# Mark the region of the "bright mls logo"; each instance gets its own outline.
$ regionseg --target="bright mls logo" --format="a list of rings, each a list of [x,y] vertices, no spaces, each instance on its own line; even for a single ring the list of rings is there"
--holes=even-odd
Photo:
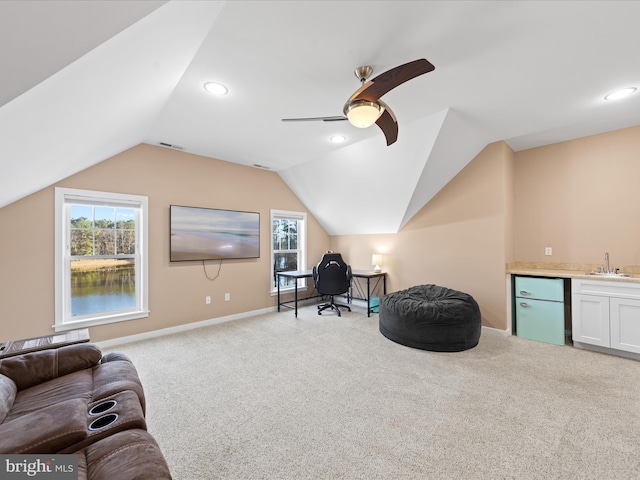
[[[71,480],[78,480],[78,457],[74,454],[59,454],[57,455],[0,455],[0,479],[4,480],[23,479]]]

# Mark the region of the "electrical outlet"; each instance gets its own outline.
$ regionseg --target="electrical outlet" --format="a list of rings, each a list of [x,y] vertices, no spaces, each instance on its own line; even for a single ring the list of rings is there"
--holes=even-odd
[[[211,304],[211,296],[206,296],[205,299],[205,303],[207,304]]]
[[[545,255],[547,256],[551,256],[552,254],[552,247],[545,247]]]
[[[225,301],[230,301],[230,293],[225,293]]]

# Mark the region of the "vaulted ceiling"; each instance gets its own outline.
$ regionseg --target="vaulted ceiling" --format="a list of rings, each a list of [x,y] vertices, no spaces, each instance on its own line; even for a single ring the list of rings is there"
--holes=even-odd
[[[55,1],[0,1],[0,208],[140,143],[167,144],[182,151],[249,166],[263,166],[278,173],[330,234],[396,232],[488,143],[504,139],[515,151],[640,124],[640,92],[620,101],[606,101],[603,96],[619,87],[640,86],[640,63],[636,61],[640,35],[640,2],[620,1],[273,1]],[[282,123],[281,118],[342,115],[342,105],[360,85],[352,71],[361,64],[373,67],[373,76],[417,58],[426,58],[437,68],[402,85],[382,97],[399,119],[399,140],[388,148],[379,128],[356,129],[347,122]],[[223,82],[229,89],[227,96],[213,97],[202,88],[207,81]],[[341,145],[328,141],[335,133],[347,137]]]

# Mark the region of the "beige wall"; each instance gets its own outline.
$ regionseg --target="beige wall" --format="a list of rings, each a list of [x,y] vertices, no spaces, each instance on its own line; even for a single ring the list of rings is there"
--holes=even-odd
[[[513,208],[512,203],[513,152],[503,141],[489,145],[419,212],[407,224],[398,234],[335,236],[331,238],[331,249],[342,252],[355,269],[370,269],[371,253],[383,253],[383,268],[388,274],[388,291],[396,291],[414,285],[432,283],[467,292],[477,300],[480,306],[484,326],[507,330],[506,313],[505,264],[513,249],[510,228]]]
[[[55,186],[143,195],[149,196],[149,238],[150,318],[90,328],[92,341],[100,341],[274,306],[276,302],[270,295],[270,209],[308,211],[276,173],[215,160],[148,145],[140,145],[64,180]],[[0,320],[0,340],[4,340],[51,334],[54,321],[54,186],[0,209],[0,222],[3,234],[0,239],[0,306],[2,313]],[[206,279],[201,262],[169,263],[169,204],[186,205],[261,212],[261,255],[259,259],[223,262],[219,277],[213,282]],[[329,237],[312,216],[308,215],[308,251],[310,259],[319,258],[329,247]],[[207,271],[212,278],[217,272],[217,262],[208,262]],[[204,299],[209,294],[212,298],[212,305],[206,305]],[[223,295],[231,293],[231,302],[225,302]]]
[[[436,283],[471,293],[480,304],[484,325],[501,329],[508,329],[504,263],[517,260],[580,263],[601,263],[605,252],[610,252],[612,265],[640,265],[640,161],[640,127],[635,127],[515,153],[503,142],[489,145],[397,234],[336,236],[329,238],[317,222],[309,215],[309,268],[329,248],[341,252],[354,268],[370,270],[371,253],[384,253],[383,267],[388,273],[388,292],[423,283]],[[58,183],[64,187],[121,192],[150,196],[150,318],[91,328],[92,339],[98,341],[274,306],[275,300],[269,294],[269,209],[307,210],[275,173],[145,145],[141,145]],[[0,224],[3,228],[0,240],[0,305],[2,309],[0,341],[52,333],[54,303],[53,216],[54,191],[52,186],[0,210]],[[170,264],[168,260],[168,205],[177,204],[260,211],[263,230],[260,259],[224,263],[220,276],[214,283],[205,278],[200,263]],[[544,246],[553,247],[553,257],[544,256]],[[232,293],[232,302],[223,302],[225,292]],[[205,306],[204,296],[211,295],[214,303]],[[210,264],[207,271],[214,275],[218,266]]]
[[[383,268],[389,273],[389,290],[394,291],[422,283],[434,283],[465,291],[473,295],[480,304],[484,325],[502,329],[508,329],[504,263],[514,261],[536,261],[597,264],[604,262],[604,253],[609,252],[613,266],[640,265],[640,160],[640,126],[513,153],[503,141],[489,145],[396,235],[340,236],[331,238],[331,249],[343,252],[355,268],[368,269],[372,252],[385,252]],[[552,246],[553,256],[545,256],[543,249]]]
[[[613,266],[640,264],[640,126],[619,130],[515,153],[515,258],[522,261],[545,261],[595,264],[604,263],[604,252],[609,252]],[[547,245],[553,248],[553,256],[544,256],[544,249]]]

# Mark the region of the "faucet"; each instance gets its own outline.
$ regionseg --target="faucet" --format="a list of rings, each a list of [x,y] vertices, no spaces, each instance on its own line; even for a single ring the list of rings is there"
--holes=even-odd
[[[619,272],[619,268],[610,268],[609,259],[609,254],[607,253],[605,253],[605,259],[606,269],[605,273],[612,274],[618,274]]]
[[[609,252],[605,253],[605,267],[602,266],[598,267],[598,273],[601,274],[608,274],[625,276],[629,276],[631,275],[623,274],[619,273],[620,268],[612,268],[610,267],[610,263]]]

